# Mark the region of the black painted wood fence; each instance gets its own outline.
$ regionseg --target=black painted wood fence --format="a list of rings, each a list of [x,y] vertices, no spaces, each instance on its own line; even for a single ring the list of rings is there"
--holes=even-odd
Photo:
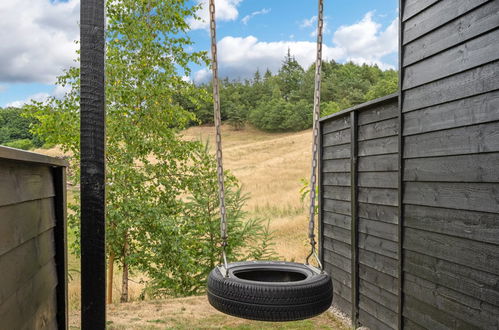
[[[400,93],[357,106],[321,120],[320,187],[321,254],[326,270],[332,274],[335,294],[332,304],[352,317],[354,326],[362,325],[375,329],[499,329],[499,0],[400,0]]]

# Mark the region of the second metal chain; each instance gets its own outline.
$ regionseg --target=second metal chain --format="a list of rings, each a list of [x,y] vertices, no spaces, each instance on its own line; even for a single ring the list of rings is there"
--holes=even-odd
[[[223,164],[222,149],[221,126],[221,113],[220,108],[219,85],[218,72],[217,51],[216,34],[215,11],[215,0],[210,0],[209,6],[210,16],[211,47],[212,59],[213,85],[214,115],[214,120],[216,132],[216,148],[217,170],[217,176],[219,188],[220,217],[221,215],[220,225],[222,244],[222,260],[226,270],[227,268],[227,260],[226,255],[227,237],[228,239],[227,230],[225,200],[224,177]]]
[[[323,269],[316,251],[315,230],[315,211],[316,189],[318,158],[318,136],[320,112],[321,71],[322,63],[322,44],[323,22],[323,0],[318,0],[318,15],[317,38],[317,54],[315,70],[314,106],[313,113],[313,132],[312,155],[312,160],[310,186],[310,197],[309,220],[309,236],[311,248],[311,251],[305,260],[308,265],[309,259],[313,254],[315,256],[321,269]]]

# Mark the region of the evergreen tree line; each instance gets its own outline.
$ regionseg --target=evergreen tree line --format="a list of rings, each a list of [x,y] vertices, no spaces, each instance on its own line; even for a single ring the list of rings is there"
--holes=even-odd
[[[267,69],[263,75],[257,69],[252,79],[241,81],[226,78],[222,80],[220,93],[222,118],[237,129],[243,128],[245,124],[249,123],[259,129],[267,131],[296,131],[311,128],[312,122],[315,64],[304,70],[293,56],[288,51],[278,72],[274,75]],[[342,64],[333,61],[323,61],[321,97],[321,116],[328,115],[361,103],[396,92],[398,87],[398,75],[396,70],[381,70],[377,65],[358,65],[351,62]],[[207,98],[205,102],[195,107],[189,106],[195,114],[201,124],[213,124],[213,103],[211,98]],[[197,86],[211,95],[212,91],[212,82]]]

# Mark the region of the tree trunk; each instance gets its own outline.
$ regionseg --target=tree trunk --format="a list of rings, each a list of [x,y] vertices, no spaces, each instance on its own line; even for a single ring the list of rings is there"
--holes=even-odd
[[[120,301],[121,303],[129,301],[128,300],[128,275],[129,277],[128,270],[128,264],[126,258],[127,257],[128,243],[126,239],[125,241],[123,257],[123,263],[122,284],[122,289]]]
[[[112,304],[113,300],[113,283],[114,267],[114,263],[115,257],[113,252],[111,252],[109,256],[107,270],[108,268],[108,276],[107,297],[107,304]]]

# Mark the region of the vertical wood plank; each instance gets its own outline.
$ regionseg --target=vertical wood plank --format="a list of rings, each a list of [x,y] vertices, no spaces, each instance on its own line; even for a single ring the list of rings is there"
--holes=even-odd
[[[357,111],[352,111],[350,115],[351,119],[351,169],[350,173],[351,177],[351,252],[351,277],[352,283],[351,287],[352,293],[352,325],[355,329],[358,325],[359,307],[359,284],[358,269],[359,265],[358,258],[358,203],[357,199],[358,191],[358,115]]]
[[[105,285],[105,183],[105,54],[105,0],[81,0],[80,28],[81,60],[81,125],[80,129],[81,141],[81,322],[82,330],[102,329],[106,326]]]
[[[397,301],[397,327],[399,330],[403,329],[404,322],[403,315],[403,233],[403,162],[403,146],[404,142],[403,137],[403,124],[404,120],[402,111],[404,94],[403,88],[403,77],[404,69],[403,65],[404,53],[403,37],[404,25],[403,19],[406,0],[399,0],[399,43],[398,48],[399,74],[398,91],[399,89],[398,106],[398,247],[397,254],[398,258]]]
[[[55,247],[55,256],[57,279],[56,295],[57,307],[56,316],[58,329],[68,329],[68,299],[67,258],[67,225],[66,220],[67,216],[66,211],[67,210],[66,205],[67,204],[66,197],[66,167],[57,167],[52,169],[55,193],[54,203],[55,205],[55,209],[56,225],[54,229]]]

